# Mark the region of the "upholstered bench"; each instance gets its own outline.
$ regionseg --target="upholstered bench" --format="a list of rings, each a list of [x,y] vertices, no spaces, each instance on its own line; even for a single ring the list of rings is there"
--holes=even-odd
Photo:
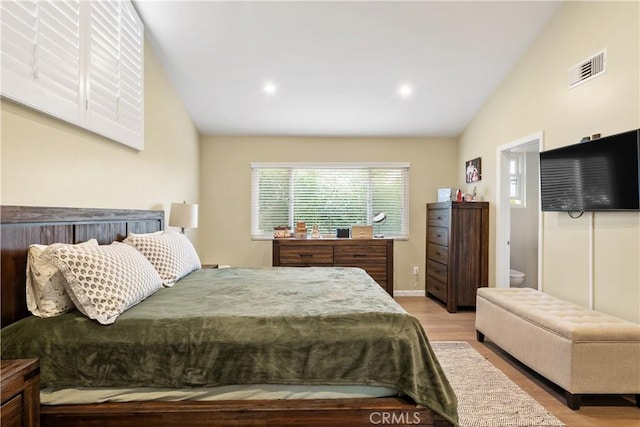
[[[476,323],[477,339],[482,342],[485,336],[521,362],[564,389],[568,407],[579,410],[582,394],[635,394],[636,404],[640,407],[640,325],[576,305],[530,288],[480,288],[477,292]]]

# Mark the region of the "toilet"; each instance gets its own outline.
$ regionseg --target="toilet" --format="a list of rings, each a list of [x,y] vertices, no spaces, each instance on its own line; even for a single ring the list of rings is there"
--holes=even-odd
[[[510,272],[510,287],[513,288],[519,288],[524,287],[525,278],[525,274],[522,272],[515,270],[511,269]]]

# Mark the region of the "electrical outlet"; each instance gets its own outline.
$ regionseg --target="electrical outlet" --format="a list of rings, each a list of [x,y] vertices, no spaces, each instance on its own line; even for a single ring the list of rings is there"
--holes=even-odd
[[[413,273],[414,275],[418,275],[419,273],[419,268],[418,266],[414,266],[413,269]]]

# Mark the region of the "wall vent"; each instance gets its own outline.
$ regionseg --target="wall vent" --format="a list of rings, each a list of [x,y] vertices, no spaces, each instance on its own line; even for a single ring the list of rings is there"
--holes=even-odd
[[[580,62],[569,69],[569,88],[572,88],[581,84],[606,72],[606,49]]]

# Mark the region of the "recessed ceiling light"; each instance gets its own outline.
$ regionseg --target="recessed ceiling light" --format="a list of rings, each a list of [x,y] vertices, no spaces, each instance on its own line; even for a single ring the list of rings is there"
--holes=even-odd
[[[274,95],[277,91],[277,87],[275,83],[272,82],[268,82],[264,84],[263,88],[263,92],[268,95]]]
[[[397,93],[399,96],[403,98],[407,98],[412,95],[413,91],[413,87],[409,84],[408,83],[404,83],[399,86]]]

